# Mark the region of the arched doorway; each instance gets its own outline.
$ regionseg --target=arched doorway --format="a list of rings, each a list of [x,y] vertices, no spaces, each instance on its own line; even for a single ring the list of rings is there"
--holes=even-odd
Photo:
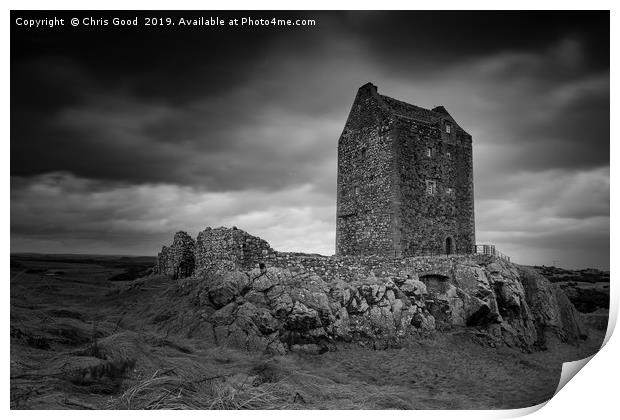
[[[445,252],[448,256],[449,255],[454,253],[454,245],[453,241],[451,237],[447,237],[445,241]]]

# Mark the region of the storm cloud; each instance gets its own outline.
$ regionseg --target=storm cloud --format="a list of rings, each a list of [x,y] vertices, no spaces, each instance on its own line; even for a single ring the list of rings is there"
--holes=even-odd
[[[609,14],[605,12],[260,12],[255,17],[313,18],[318,22],[313,27],[193,28],[80,28],[28,29],[11,26],[11,251],[153,254],[179,229],[195,234],[207,226],[234,225],[266,239],[277,249],[332,254],[334,249],[337,141],[358,87],[369,81],[379,86],[380,93],[428,108],[442,104],[473,137],[477,242],[494,244],[518,262],[529,264],[556,264],[568,267],[609,267]],[[231,17],[249,14],[242,12],[184,12],[191,15]],[[12,12],[12,16],[40,16],[45,14]]]

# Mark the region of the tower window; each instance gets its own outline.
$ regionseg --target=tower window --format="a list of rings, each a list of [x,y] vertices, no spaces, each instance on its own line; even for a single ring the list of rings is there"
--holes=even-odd
[[[446,194],[450,196],[454,195],[454,189],[450,187],[447,187],[446,190]]]
[[[451,158],[451,153],[450,152],[446,152],[446,156],[447,158]]]
[[[452,128],[450,123],[446,123],[445,127],[446,133],[451,133],[451,128]]]
[[[427,157],[431,158],[433,155],[433,149],[429,147],[428,149],[427,147],[426,153]]]
[[[362,148],[360,154],[361,159],[364,160],[365,160],[367,156],[367,152],[366,148]]]
[[[360,190],[359,186],[355,186],[354,189],[354,191],[355,195],[359,195],[360,191]]]
[[[426,191],[427,195],[435,195],[436,193],[437,188],[436,186],[436,182],[431,180],[427,180],[426,183]]]

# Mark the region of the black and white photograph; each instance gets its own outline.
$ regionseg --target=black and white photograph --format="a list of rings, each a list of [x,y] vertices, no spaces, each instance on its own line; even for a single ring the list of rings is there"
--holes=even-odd
[[[610,320],[610,10],[10,10],[10,410],[510,410],[545,405],[560,387],[564,363],[590,358],[602,348]]]

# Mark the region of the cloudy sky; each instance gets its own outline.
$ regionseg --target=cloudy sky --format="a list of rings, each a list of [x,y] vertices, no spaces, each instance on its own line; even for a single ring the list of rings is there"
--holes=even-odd
[[[235,226],[266,239],[277,250],[334,253],[337,142],[358,87],[371,80],[381,93],[424,107],[444,106],[474,138],[476,242],[494,244],[518,263],[609,268],[609,81],[609,14],[605,12],[348,12],[263,12],[253,17],[316,18],[316,27],[84,27],[26,28],[15,25],[15,18],[91,16],[110,19],[121,14],[12,13],[11,50],[11,251],[131,254],[153,255],[180,229],[195,235],[207,226]],[[242,18],[251,14],[220,12],[149,13],[149,16]]]

